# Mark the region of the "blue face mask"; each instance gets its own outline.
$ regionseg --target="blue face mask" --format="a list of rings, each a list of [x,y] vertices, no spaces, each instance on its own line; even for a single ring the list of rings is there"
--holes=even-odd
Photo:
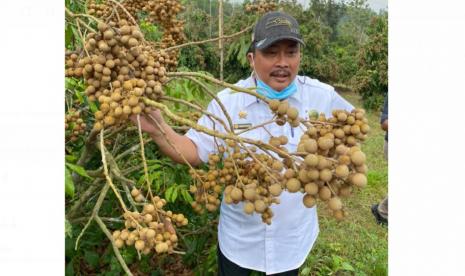
[[[297,91],[297,86],[295,80],[290,83],[287,87],[280,91],[279,92],[275,90],[266,84],[257,77],[256,79],[257,81],[257,87],[256,92],[270,99],[277,99],[279,100],[286,99]]]

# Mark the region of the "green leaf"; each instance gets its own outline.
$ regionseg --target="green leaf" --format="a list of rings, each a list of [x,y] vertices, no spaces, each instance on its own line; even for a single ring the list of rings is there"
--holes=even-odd
[[[77,157],[73,155],[66,155],[65,158],[66,161],[69,162],[75,162],[77,159]]]
[[[172,187],[167,188],[165,192],[165,197],[167,201],[171,202],[171,200],[170,199],[174,189],[174,186],[170,186]]]
[[[193,199],[187,190],[183,189],[181,190],[181,194],[186,202],[190,203],[194,200]]]
[[[85,251],[84,256],[85,261],[89,264],[94,268],[96,268],[98,266],[99,262],[99,254],[93,251]]]
[[[171,202],[174,202],[176,200],[178,193],[178,187],[176,186],[175,185],[174,190],[171,197]]]
[[[70,171],[65,167],[65,194],[71,197],[74,197],[74,192],[75,190],[74,185]]]
[[[98,109],[95,103],[96,102],[92,102],[87,99],[87,101],[89,105],[89,107],[93,114],[94,113],[97,111],[98,111]]]
[[[304,276],[305,276],[309,275],[311,271],[309,267],[306,267],[301,271],[301,275]]]
[[[355,271],[355,270],[349,263],[345,262],[343,262],[341,266],[342,269],[348,271]]]
[[[66,219],[65,220],[65,235],[66,235],[71,238],[72,238],[72,226],[70,222]]]
[[[82,176],[87,178],[92,179],[87,173],[83,167],[73,164],[67,162],[66,165],[68,168]]]

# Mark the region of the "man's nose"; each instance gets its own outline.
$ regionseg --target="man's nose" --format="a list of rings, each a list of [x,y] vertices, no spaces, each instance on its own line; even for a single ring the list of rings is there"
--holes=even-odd
[[[289,65],[289,63],[286,56],[284,51],[282,51],[278,53],[277,59],[276,66],[281,67],[288,67]]]

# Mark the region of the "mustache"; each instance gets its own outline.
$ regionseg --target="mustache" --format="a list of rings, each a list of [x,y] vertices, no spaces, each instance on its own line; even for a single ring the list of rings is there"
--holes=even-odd
[[[291,72],[289,70],[283,69],[277,69],[273,71],[270,74],[270,76],[290,76]]]

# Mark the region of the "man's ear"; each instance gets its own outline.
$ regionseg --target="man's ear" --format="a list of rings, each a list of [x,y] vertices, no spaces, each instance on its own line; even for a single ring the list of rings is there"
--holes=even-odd
[[[247,58],[249,62],[250,67],[253,69],[254,69],[254,60],[253,53],[247,53]]]

